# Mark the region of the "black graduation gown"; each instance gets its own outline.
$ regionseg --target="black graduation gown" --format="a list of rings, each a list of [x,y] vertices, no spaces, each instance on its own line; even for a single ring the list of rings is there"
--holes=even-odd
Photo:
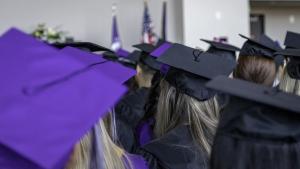
[[[147,99],[148,98],[149,90],[148,88],[140,88],[138,89],[130,92],[123,98],[120,101],[115,108],[116,116],[116,126],[118,138],[121,145],[127,152],[131,153],[136,145],[135,131],[136,127],[141,119],[142,119],[145,113],[144,107]]]
[[[207,165],[208,163],[208,158],[205,154],[193,140],[189,130],[188,125],[180,125],[166,134],[166,135],[158,139],[154,140],[147,144],[143,147],[137,150],[137,153],[144,157],[148,164],[150,169],[208,169]]]

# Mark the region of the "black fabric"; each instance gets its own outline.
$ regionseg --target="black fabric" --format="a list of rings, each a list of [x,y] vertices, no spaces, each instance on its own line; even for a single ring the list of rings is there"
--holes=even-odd
[[[173,86],[181,92],[195,98],[200,101],[208,100],[216,94],[213,90],[207,89],[204,85],[207,81],[219,75],[224,75],[228,76],[232,71],[236,65],[235,61],[233,61],[223,57],[194,49],[180,44],[174,44],[158,58],[159,61],[170,66],[170,67],[165,76],[165,79]]]
[[[68,46],[78,48],[82,50],[93,52],[101,51],[105,51],[114,52],[109,49],[105,47],[89,42],[72,42],[68,43],[56,43],[52,45],[55,46],[57,48],[61,49]]]
[[[164,43],[168,43],[171,44],[171,42],[169,41],[163,40],[165,39],[159,39],[155,46],[157,48],[164,44]]]
[[[150,169],[208,169],[208,157],[201,150],[195,142],[194,142],[189,130],[189,126],[185,125],[180,125],[172,130],[162,137],[158,139],[152,141],[148,144],[136,151],[145,158],[148,163]]]
[[[287,48],[283,50],[275,53],[277,55],[283,55],[287,57],[294,57],[296,60],[296,58],[300,58],[300,49],[295,49]]]
[[[235,97],[231,97],[226,109],[220,113],[221,116],[213,147],[211,158],[211,169],[264,169],[268,168],[285,169],[295,169],[300,167],[299,157],[300,159],[300,122],[300,114],[298,113],[269,106],[252,101],[242,99]]]
[[[287,71],[290,77],[294,79],[300,79],[300,49],[293,49],[287,48],[289,49],[283,49],[285,50],[276,53],[276,54],[281,55],[283,55],[289,58],[290,58],[288,64],[286,66]]]
[[[229,60],[223,57],[209,53],[200,51],[196,49],[192,48],[179,44],[172,44],[172,46],[159,57],[158,60],[159,61],[170,66],[199,76],[204,78],[211,79],[219,75],[228,75],[232,72],[236,65],[236,63]]]
[[[295,169],[300,167],[300,116],[300,97],[295,95],[285,93],[276,89],[263,86],[245,81],[223,77],[218,77],[207,84],[207,87],[229,94],[230,98],[226,107],[220,114],[220,119],[213,146],[210,165],[212,169],[271,169]]]
[[[157,48],[155,46],[150,44],[143,43],[141,44],[133,45],[133,47],[138,49],[149,54]]]
[[[116,54],[116,53],[109,52],[105,52],[102,54],[104,59],[115,62],[117,62],[125,66],[130,68],[135,69],[136,65],[136,61],[131,57],[121,57]],[[128,55],[131,56],[132,56],[132,52],[131,54]]]
[[[209,99],[213,97],[216,93],[216,92],[212,90],[205,87],[206,82],[209,80],[205,78],[202,78],[193,74],[176,69],[171,67],[168,72],[165,78],[169,83],[181,92],[195,98],[200,101],[204,101]]]
[[[220,111],[221,110],[223,110],[227,105],[229,101],[229,96],[227,94],[223,93],[218,93],[217,95],[217,99]]]
[[[267,48],[252,42],[246,42],[243,46],[240,52],[240,56],[257,56],[266,57],[272,59],[273,59],[273,54],[277,51],[275,51],[272,49]]]
[[[200,40],[205,42],[211,45],[211,47],[214,47],[220,50],[223,50],[235,52],[240,50],[241,49],[237,47],[226,43],[217,42],[204,39],[200,39]]]
[[[209,53],[210,53],[220,56],[225,57],[225,58],[230,60],[231,61],[236,62],[236,52],[232,51],[228,51],[215,48],[216,47],[211,46],[207,51]]]
[[[155,156],[143,149],[139,148],[140,149],[136,149],[135,152],[136,154],[140,155],[144,158],[147,163],[148,168],[151,169],[165,169],[161,163]]]
[[[127,58],[133,62],[137,63],[139,61],[141,54],[141,52],[137,50],[135,50],[129,54]]]
[[[290,59],[290,60],[287,65],[286,68],[288,73],[291,78],[300,80],[300,61],[299,59],[291,58]]]
[[[135,58],[139,60],[138,61],[146,65],[155,70],[159,71],[161,66],[161,63],[156,60],[156,57],[151,56],[151,52],[153,52],[158,46],[159,48],[159,44],[156,46],[149,44],[142,43],[142,44],[133,45],[133,47],[134,47],[140,50],[139,54],[137,51],[135,54],[136,55]]]
[[[276,64],[276,68],[277,68],[284,63],[284,57],[281,55],[275,55],[275,52],[281,51],[282,49],[279,45],[279,44],[272,40],[272,39],[265,35],[261,35],[260,39],[258,40],[251,39],[242,35],[239,35],[242,37],[248,40],[244,43],[239,55],[242,56],[247,56],[264,57],[272,59],[274,59],[274,60]]]
[[[276,51],[278,51],[282,50],[282,49],[278,43],[277,43],[269,37],[267,35],[263,34],[258,38],[260,39],[256,40],[252,39],[240,34],[241,37],[247,39],[247,41],[245,43],[255,44],[256,45],[266,48]]]
[[[138,89],[130,92],[123,98],[120,101],[116,106],[115,108],[116,116],[116,126],[118,137],[118,139],[120,143],[127,152],[131,153],[136,145],[135,131],[136,127],[141,119],[142,119],[145,113],[144,107],[149,93],[149,89],[147,88],[140,88]]]
[[[266,105],[267,105],[295,112],[300,112],[300,98],[299,96],[283,92],[276,88],[272,88],[265,86],[238,79],[231,79],[227,77],[223,76],[219,76],[206,84],[206,87],[220,92],[229,94],[240,98],[245,99]]]
[[[300,141],[300,114],[298,113],[265,105],[263,104],[235,97],[231,97],[228,105],[221,114],[226,117],[222,117],[220,121],[218,130],[219,134],[224,134],[241,139],[253,139],[253,141],[257,141],[269,143],[269,142],[290,143],[294,143]]]
[[[284,45],[287,47],[285,48],[289,48],[300,49],[300,34],[295,32],[288,31],[286,35]]]
[[[143,52],[141,52],[141,57],[140,55],[139,61],[144,64],[155,70],[159,71],[162,65],[161,63],[156,60],[157,59],[151,56],[148,55],[150,54]]]
[[[236,52],[241,50],[237,47],[229,44],[219,42],[209,41],[211,40],[200,39],[203,41],[211,45],[207,51],[207,52],[218,55],[225,57],[234,61],[236,60]]]
[[[265,144],[254,142],[251,144],[249,140],[240,140],[236,138],[232,137],[228,137],[224,135],[218,135],[215,139],[215,144],[212,151],[211,162],[211,169],[300,169],[299,158],[299,153],[300,147],[299,143],[287,145],[280,144]]]

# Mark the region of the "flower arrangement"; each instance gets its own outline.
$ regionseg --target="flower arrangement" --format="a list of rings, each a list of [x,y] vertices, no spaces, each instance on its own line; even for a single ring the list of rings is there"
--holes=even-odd
[[[66,35],[69,34],[65,31],[60,31],[58,27],[54,28],[47,27],[46,24],[38,24],[38,25],[31,34],[36,38],[37,38],[41,40],[51,44],[56,43],[63,43],[73,41],[73,38]]]

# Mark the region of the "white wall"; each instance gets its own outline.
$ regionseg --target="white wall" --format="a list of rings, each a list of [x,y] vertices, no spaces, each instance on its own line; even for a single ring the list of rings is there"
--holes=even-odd
[[[184,0],[183,9],[184,31],[184,42],[188,45],[192,47],[199,46],[203,48],[208,46],[204,43],[199,41],[200,38],[212,39],[214,37],[224,36],[228,37],[229,42],[236,45],[241,46],[244,40],[239,37],[238,32],[249,36],[249,4],[248,0]]]
[[[287,30],[298,32],[300,32],[300,8],[299,6],[297,7],[254,7],[251,9],[251,13],[256,14],[264,14],[265,16],[265,33],[270,36],[275,40],[277,40],[282,44],[283,44]]]
[[[126,49],[131,49],[131,45],[141,42],[141,37],[143,13],[143,0],[0,0],[0,33],[2,33],[9,28],[13,26],[18,27],[29,32],[39,23],[45,23],[49,26],[54,27],[61,24],[62,29],[66,30],[78,40],[94,42],[109,47],[111,42],[112,3],[116,3],[118,10],[118,24],[121,38],[123,45]],[[175,42],[183,42],[182,21],[182,0],[167,0],[168,4],[168,17],[167,21],[168,31],[168,40]],[[164,0],[149,0],[150,14],[154,23],[155,30],[160,36],[161,28],[162,2]]]

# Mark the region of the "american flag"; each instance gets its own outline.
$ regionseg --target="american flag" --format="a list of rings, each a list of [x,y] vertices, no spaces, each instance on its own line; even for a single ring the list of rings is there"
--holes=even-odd
[[[151,44],[155,44],[156,42],[156,38],[154,33],[153,32],[153,28],[152,21],[150,17],[148,6],[146,1],[145,0],[144,7],[144,12],[143,23],[142,38],[143,36],[142,41],[144,43]]]
[[[122,48],[121,42],[118,31],[117,21],[116,14],[116,7],[117,6],[113,5],[112,10],[113,10],[113,14],[112,29],[112,41],[111,48],[113,51],[117,51]]]

